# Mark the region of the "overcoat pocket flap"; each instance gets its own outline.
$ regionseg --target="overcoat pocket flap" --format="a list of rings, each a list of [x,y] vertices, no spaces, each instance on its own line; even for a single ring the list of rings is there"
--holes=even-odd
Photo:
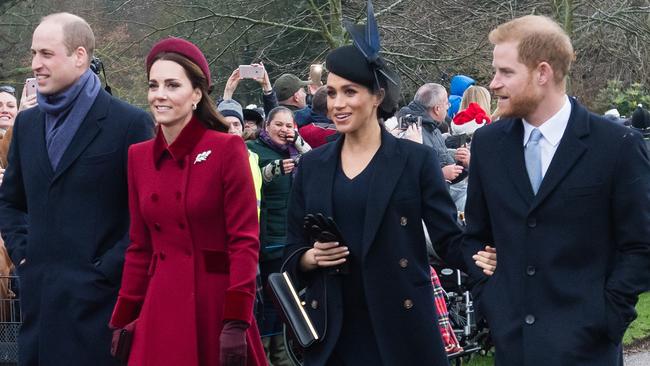
[[[227,252],[223,251],[207,249],[203,249],[202,252],[204,260],[205,266],[206,271],[212,273],[229,273],[229,257]]]

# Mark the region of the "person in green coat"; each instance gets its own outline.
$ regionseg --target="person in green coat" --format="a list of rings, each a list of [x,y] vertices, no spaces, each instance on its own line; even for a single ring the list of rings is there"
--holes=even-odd
[[[282,264],[283,250],[287,243],[286,234],[287,206],[293,178],[300,155],[312,149],[298,134],[294,120],[293,112],[287,108],[280,106],[270,111],[264,127],[256,140],[247,142],[248,149],[259,156],[259,164],[262,174],[262,189],[260,227],[260,268],[262,277],[263,287],[266,287],[268,275],[279,271]],[[259,321],[264,346],[271,365],[278,366],[292,365],[286,355],[286,350],[282,337],[282,322],[273,305],[272,299],[264,293],[264,304]]]

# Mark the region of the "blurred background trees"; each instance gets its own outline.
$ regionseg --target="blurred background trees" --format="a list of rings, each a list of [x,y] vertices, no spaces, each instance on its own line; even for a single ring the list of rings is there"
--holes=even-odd
[[[238,65],[263,61],[273,81],[283,72],[292,72],[306,79],[310,64],[323,62],[328,50],[349,42],[342,21],[365,22],[365,0],[227,0],[0,0],[0,84],[14,84],[18,89],[29,75],[31,34],[42,16],[56,11],[70,11],[87,19],[95,32],[97,40],[96,55],[104,62],[109,82],[117,96],[143,107],[147,104],[144,58],[153,43],[163,37],[172,35],[187,38],[199,45],[210,62],[216,87],[215,96],[220,95],[227,78]],[[402,76],[404,100],[408,102],[419,85],[425,82],[438,82],[447,86],[451,77],[459,73],[471,76],[486,87],[492,77],[491,48],[486,36],[493,27],[512,18],[528,14],[543,14],[555,18],[570,33],[576,52],[576,61],[570,76],[570,92],[598,112],[631,101],[614,94],[632,88],[639,94],[639,101],[647,100],[650,77],[650,54],[646,47],[650,42],[650,0],[465,0],[373,0],[382,38],[383,54]],[[248,80],[241,83],[235,97],[245,103],[259,103],[259,85]]]

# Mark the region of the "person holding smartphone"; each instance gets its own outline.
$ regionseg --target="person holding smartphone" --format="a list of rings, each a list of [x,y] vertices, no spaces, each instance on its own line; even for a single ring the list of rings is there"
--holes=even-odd
[[[269,112],[264,128],[256,140],[247,142],[248,148],[259,156],[259,166],[262,172],[263,179],[260,224],[260,268],[264,287],[266,287],[268,275],[279,271],[282,263],[283,250],[287,243],[286,224],[289,195],[297,167],[296,161],[311,148],[296,131],[292,111],[285,107],[277,107]],[[260,321],[262,340],[271,364],[275,366],[282,365],[291,365],[286,355],[282,333],[282,323],[270,297],[264,292],[264,304]]]

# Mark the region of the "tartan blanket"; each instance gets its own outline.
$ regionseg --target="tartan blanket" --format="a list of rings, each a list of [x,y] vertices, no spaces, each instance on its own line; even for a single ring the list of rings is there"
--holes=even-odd
[[[438,318],[438,325],[446,352],[450,354],[458,353],[463,351],[463,349],[460,345],[451,325],[449,314],[445,300],[446,294],[443,288],[436,272],[434,268],[430,267],[431,280],[434,288],[434,296],[436,311]]]

